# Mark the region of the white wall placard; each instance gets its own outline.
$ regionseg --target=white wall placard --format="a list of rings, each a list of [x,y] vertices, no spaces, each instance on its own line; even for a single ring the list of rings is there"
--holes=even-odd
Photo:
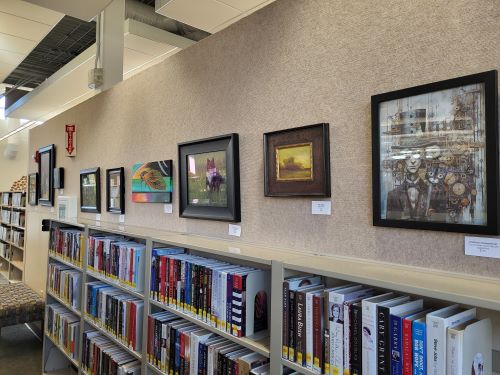
[[[101,219],[101,214],[96,214],[95,220],[98,221],[102,220]]]
[[[125,223],[125,216],[126,215],[123,214],[119,215],[119,223]]]
[[[62,196],[64,195],[64,189],[59,189],[59,195]]]
[[[164,204],[164,213],[168,214],[172,214],[173,212],[173,205],[171,204]]]
[[[241,236],[241,225],[229,224],[228,233],[229,235],[239,237]]]
[[[312,201],[312,214],[315,215],[331,215],[331,201]]]
[[[500,258],[500,238],[477,237],[465,236],[465,255],[493,258]]]

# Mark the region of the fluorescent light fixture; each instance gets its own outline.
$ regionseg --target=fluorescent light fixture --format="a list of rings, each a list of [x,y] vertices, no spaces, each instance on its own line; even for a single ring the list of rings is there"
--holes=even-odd
[[[35,127],[40,125],[44,123],[41,121],[30,121],[28,122],[27,122],[5,135],[0,138],[0,141],[2,141],[19,132],[31,126]]]

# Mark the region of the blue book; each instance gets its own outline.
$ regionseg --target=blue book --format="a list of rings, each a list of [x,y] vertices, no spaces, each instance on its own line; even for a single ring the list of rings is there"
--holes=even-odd
[[[426,319],[424,316],[423,318],[413,321],[412,326],[412,345],[413,371],[413,375],[426,375],[427,364],[426,357]]]

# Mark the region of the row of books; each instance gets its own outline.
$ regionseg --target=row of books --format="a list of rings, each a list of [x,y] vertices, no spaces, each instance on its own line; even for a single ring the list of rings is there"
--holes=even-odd
[[[97,331],[85,331],[83,334],[82,367],[87,375],[115,374],[118,375],[137,375],[141,374],[141,362],[114,343],[109,339]]]
[[[80,318],[72,313],[61,305],[56,303],[47,305],[46,326],[46,334],[58,345],[65,351],[67,355],[76,360],[78,359],[79,332],[80,324]]]
[[[10,240],[15,246],[20,247],[24,247],[24,243],[25,235],[24,230],[18,230],[14,228],[11,232],[11,236]]]
[[[17,207],[24,207],[26,204],[26,195],[22,193],[12,193],[12,206]]]
[[[48,268],[47,281],[48,279],[48,289],[72,307],[76,309],[80,309],[81,293],[81,272],[74,269],[68,266],[57,263],[49,263]]]
[[[472,369],[475,353],[481,353],[481,365],[484,369],[491,368],[492,339],[491,332],[491,323],[488,319],[476,321],[476,309],[466,309],[456,305],[435,309],[425,306],[423,300],[391,292],[383,292],[367,286],[351,284],[327,288],[320,276],[307,275],[285,279],[283,286],[283,310],[282,357],[318,374],[411,375],[423,375],[462,374],[461,369]]]
[[[270,276],[269,271],[236,265],[217,260],[185,253],[183,249],[175,248],[157,248],[152,251],[150,298],[197,318],[202,321],[238,337],[247,336],[268,329],[270,284]]]
[[[88,239],[87,268],[102,275],[107,278],[117,282],[136,291],[140,292],[144,292],[144,277],[145,245],[116,236],[98,235],[91,235]]]
[[[148,339],[147,356],[150,364],[167,374],[194,375],[230,375],[269,374],[269,359],[205,329],[170,312],[162,311],[148,316]],[[262,367],[263,371],[257,370]]]
[[[11,229],[7,227],[0,225],[0,239],[4,241],[10,241],[11,235]]]
[[[58,227],[50,228],[49,241],[49,253],[80,267],[82,266],[83,248],[83,241],[84,239],[82,231],[71,229],[62,229]]]
[[[24,228],[25,226],[25,213],[20,211],[13,211],[10,216],[10,224],[12,224],[12,225]],[[3,217],[2,220],[3,222]]]
[[[6,206],[10,206],[11,204],[10,193],[2,193],[2,205]]]
[[[99,281],[86,283],[87,296],[86,307],[86,316],[91,319],[95,324],[104,329],[125,345],[136,352],[140,352],[142,347],[142,320],[144,308],[144,301],[110,285]]]
[[[11,222],[11,212],[10,210],[2,209],[0,212],[1,222],[5,224],[10,224]]]
[[[4,258],[5,259],[10,259],[11,255],[11,252],[10,247],[8,244],[0,242],[0,257]]]

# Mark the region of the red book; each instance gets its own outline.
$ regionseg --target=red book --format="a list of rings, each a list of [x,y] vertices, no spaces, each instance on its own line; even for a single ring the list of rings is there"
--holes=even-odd
[[[135,344],[136,339],[135,335],[136,329],[136,306],[134,302],[132,302],[131,305],[131,311],[130,315],[131,325],[131,331],[128,339],[129,345],[130,346],[135,350],[136,345]]]
[[[166,302],[170,304],[173,303],[174,287],[174,281],[175,283],[174,274],[174,261],[173,259],[169,259],[169,268],[168,293],[168,302]]]
[[[313,368],[323,369],[323,356],[324,352],[323,347],[323,320],[322,316],[323,308],[323,302],[324,294],[317,294],[313,296]]]
[[[98,258],[97,271],[101,271],[102,269],[102,255],[103,245],[103,241],[99,241],[97,250]]]
[[[236,298],[235,294],[238,295],[242,294],[243,282],[242,275],[234,274],[232,279],[233,283],[233,294],[230,298]],[[234,336],[241,337],[242,335],[242,328],[241,326],[243,322],[237,323],[234,319],[231,323],[231,332]],[[243,307],[243,303],[242,298],[237,302],[241,302],[241,306],[230,306],[234,314],[235,312],[242,319],[243,313],[242,309]]]
[[[412,375],[412,321],[407,319],[403,319],[402,353],[403,369],[403,375]]]
[[[185,342],[186,340],[185,335],[187,335],[183,332],[181,332],[180,339],[180,356],[181,358],[185,358]]]

